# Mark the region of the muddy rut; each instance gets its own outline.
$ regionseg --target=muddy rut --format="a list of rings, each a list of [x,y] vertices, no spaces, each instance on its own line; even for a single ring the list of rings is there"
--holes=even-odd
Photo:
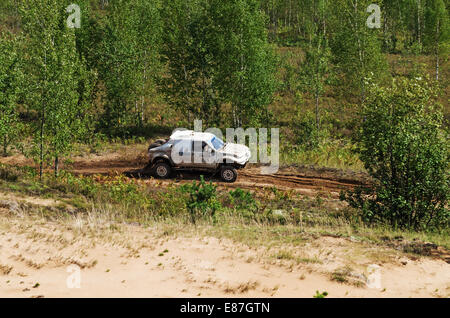
[[[246,168],[238,171],[238,178],[236,182],[231,184],[223,182],[216,176],[205,174],[205,180],[214,182],[220,188],[241,188],[255,191],[275,187],[280,190],[293,191],[307,195],[325,194],[336,198],[342,190],[352,189],[357,186],[370,184],[369,176],[362,172],[345,171],[337,169],[295,165],[280,168],[276,174],[263,174],[260,166],[252,165]],[[153,186],[167,186],[174,183],[181,184],[200,179],[200,173],[176,172],[171,179],[163,180],[157,180],[153,178],[151,172],[146,166],[147,165],[145,156],[140,154],[132,154],[127,158],[118,154],[110,154],[91,157],[75,157],[71,165],[62,165],[62,168],[78,175],[124,175],[128,177],[137,179],[141,182]],[[0,163],[16,166],[34,166],[33,162],[21,156],[15,156],[6,158],[0,158]]]
[[[332,196],[338,196],[341,190],[353,189],[356,186],[365,185],[369,183],[368,176],[362,173],[350,172],[346,172],[336,169],[318,169],[313,167],[293,166],[281,168],[276,174],[263,174],[259,166],[254,166],[238,171],[238,178],[235,183],[229,184],[221,181],[217,176],[209,175],[204,176],[206,180],[214,182],[221,188],[240,188],[256,190],[258,189],[275,187],[281,190],[291,190],[305,194],[329,193]],[[102,161],[90,162],[84,161],[76,162],[68,169],[76,174],[89,175],[101,174],[102,175],[118,175],[123,174],[132,178],[137,178],[148,185],[155,184],[164,186],[175,183],[184,183],[200,179],[200,173],[176,172],[171,179],[163,180],[155,180],[152,176],[151,171],[145,167],[145,162],[137,162],[118,160]]]

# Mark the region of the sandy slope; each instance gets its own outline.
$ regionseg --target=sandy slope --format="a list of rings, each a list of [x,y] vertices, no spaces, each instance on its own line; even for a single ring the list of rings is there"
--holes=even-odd
[[[364,284],[359,287],[346,283],[340,283],[330,280],[330,273],[351,261],[355,277],[360,281],[368,266],[375,261],[369,256],[375,251],[374,247],[341,239],[323,237],[293,250],[305,256],[321,259],[321,264],[300,263],[271,257],[275,250],[264,247],[251,247],[225,239],[220,239],[194,233],[166,233],[159,227],[143,229],[137,226],[121,226],[110,231],[111,225],[99,220],[85,220],[77,219],[68,224],[5,217],[0,210],[0,297],[228,297],[312,297],[316,290],[326,291],[333,297],[448,297],[450,293],[450,265],[441,260],[426,258],[412,260],[399,252],[387,251],[379,260],[382,289],[369,288]],[[80,268],[80,288],[68,288],[67,279],[75,277],[67,271],[69,264],[78,264]]]

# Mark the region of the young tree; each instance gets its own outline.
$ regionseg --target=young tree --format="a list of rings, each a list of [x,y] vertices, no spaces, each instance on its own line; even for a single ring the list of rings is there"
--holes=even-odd
[[[181,111],[185,111],[189,121],[192,116],[203,120],[208,124],[218,124],[220,101],[216,80],[217,68],[217,62],[212,51],[213,40],[212,35],[212,26],[214,22],[209,14],[209,0],[174,0],[176,1],[165,2],[162,11],[165,32],[163,36],[162,59],[167,66],[169,76],[162,79],[160,87],[170,105]]]
[[[106,6],[107,13],[101,41],[97,51],[96,57],[99,61],[98,67],[100,72],[100,78],[106,86],[106,106],[103,126],[114,128],[123,127],[132,124],[142,125],[146,90],[153,80],[153,74],[158,74],[158,55],[161,32],[158,5],[159,1],[137,0],[118,0],[110,3]]]
[[[268,121],[268,113],[267,106],[272,100],[277,84],[275,77],[276,72],[277,60],[275,53],[269,44],[266,28],[266,16],[260,9],[259,1],[253,0],[231,0],[227,1],[211,0],[210,16],[213,23],[211,30],[213,37],[212,45],[213,47],[214,61],[217,65],[217,82],[222,97],[232,105],[232,113],[233,123],[235,127],[243,126],[258,125],[264,120]]]
[[[67,18],[65,9],[68,3],[63,3],[57,0],[33,0],[22,3],[21,11],[22,21],[26,42],[27,50],[23,57],[26,64],[24,71],[27,79],[27,102],[32,110],[38,115],[35,122],[34,153],[38,157],[40,177],[42,178],[45,160],[53,158],[55,175],[58,175],[60,158],[66,154],[83,131],[86,108],[91,105],[83,101],[84,96],[80,96],[79,92],[80,88],[89,91],[86,87],[89,82],[85,67],[77,51],[74,30],[68,28],[66,22]]]
[[[424,44],[427,49],[435,55],[435,76],[436,80],[439,80],[440,72],[440,56],[442,55],[447,59],[450,47],[450,27],[448,13],[445,4],[443,0],[428,0],[426,3],[425,22],[424,39]]]
[[[221,106],[227,103],[232,105],[233,126],[246,126],[259,123],[263,118],[267,118],[267,106],[270,102],[275,89],[276,58],[267,41],[267,34],[265,28],[265,15],[260,11],[258,0],[233,0],[229,1],[209,0],[199,0],[183,1],[179,0],[166,3],[163,9],[165,25],[163,56],[170,75],[164,79],[162,86],[167,97],[168,102],[179,109],[187,109],[188,113],[205,120],[208,124],[212,123],[217,124],[223,109]]]
[[[13,144],[17,139],[21,130],[22,124],[19,118],[16,105],[20,78],[18,44],[16,36],[9,33],[0,33],[0,143],[2,144],[3,156],[7,156],[8,147]]]
[[[315,36],[313,42],[307,47],[304,63],[301,64],[300,74],[302,87],[304,90],[309,91],[314,98],[315,104],[315,112],[316,128],[318,132],[320,128],[320,119],[319,108],[320,98],[324,91],[325,84],[331,70],[330,62],[331,56],[331,51],[328,45],[328,43],[324,35],[320,35]]]
[[[427,79],[411,79],[400,79],[393,83],[393,87],[387,89],[376,86],[371,87],[372,94],[367,99],[361,113],[361,127],[357,134],[358,151],[366,169],[375,182],[369,187],[363,187],[342,195],[342,199],[347,200],[351,206],[362,209],[363,218],[370,222],[385,222],[396,228],[406,228],[420,230],[449,226],[450,215],[447,204],[449,199],[448,150],[448,134],[442,127],[443,122],[442,107],[436,103],[434,90]]]
[[[387,74],[387,64],[384,56],[381,51],[381,43],[378,36],[381,30],[374,28],[369,28],[366,24],[368,16],[366,9],[373,1],[371,0],[340,0],[333,3],[333,11],[337,15],[333,20],[333,27],[336,31],[332,38],[331,44],[334,57],[334,61],[341,73],[344,74],[346,82],[342,83],[342,87],[351,92],[359,99],[359,105],[363,103],[367,95],[366,88],[366,83],[368,78],[378,83],[383,81]]]

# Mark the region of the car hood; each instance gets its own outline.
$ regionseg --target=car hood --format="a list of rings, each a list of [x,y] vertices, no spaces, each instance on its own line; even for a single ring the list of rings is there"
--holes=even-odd
[[[219,152],[225,155],[231,155],[237,157],[241,157],[248,156],[250,155],[250,151],[248,147],[244,145],[231,143],[226,143],[224,147],[219,150]]]

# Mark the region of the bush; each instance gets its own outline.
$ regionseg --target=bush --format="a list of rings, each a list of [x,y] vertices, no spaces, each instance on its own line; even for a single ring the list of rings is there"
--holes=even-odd
[[[447,173],[448,155],[447,132],[442,129],[443,118],[441,109],[434,99],[434,89],[428,85],[429,81],[417,79],[401,79],[388,89],[373,87],[373,93],[368,99],[362,111],[362,123],[357,136],[357,150],[369,174],[373,177],[374,183],[372,187],[360,187],[353,191],[341,194],[341,199],[347,200],[351,206],[362,209],[363,219],[370,222],[383,222],[399,228],[407,228],[419,230],[449,226],[449,211],[447,207],[449,178]]]
[[[298,116],[297,120],[295,122],[294,131],[296,135],[296,143],[306,150],[310,150],[315,149],[319,146],[321,138],[321,132],[317,130],[316,122],[314,115],[310,112],[306,113]]]
[[[202,175],[199,184],[194,180],[192,184],[182,185],[182,191],[189,193],[189,198],[186,205],[190,213],[192,222],[195,224],[196,222],[197,216],[200,212],[201,216],[208,216],[215,220],[215,213],[221,206],[220,202],[217,199],[216,186],[213,185],[212,182],[206,184]]]
[[[11,182],[14,182],[18,180],[21,175],[21,172],[17,169],[14,167],[0,164],[0,179],[3,180]]]
[[[235,190],[231,190],[229,193],[230,204],[236,209],[239,210],[248,210],[252,212],[256,211],[258,207],[258,203],[257,202],[253,197],[252,193],[248,191],[240,189],[241,188],[236,188]]]

